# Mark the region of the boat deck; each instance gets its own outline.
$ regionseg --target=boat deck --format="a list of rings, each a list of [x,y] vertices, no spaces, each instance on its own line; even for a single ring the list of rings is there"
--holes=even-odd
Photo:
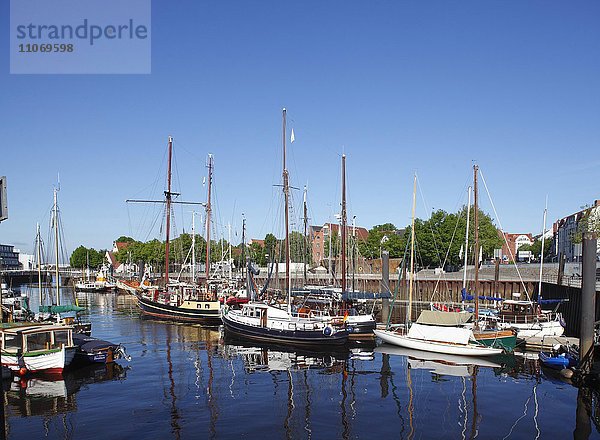
[[[526,351],[531,351],[535,352],[544,351],[550,351],[554,345],[559,344],[561,345],[572,344],[579,346],[579,338],[562,336],[547,336],[543,337],[530,337],[523,339],[519,339],[517,343],[518,347]]]

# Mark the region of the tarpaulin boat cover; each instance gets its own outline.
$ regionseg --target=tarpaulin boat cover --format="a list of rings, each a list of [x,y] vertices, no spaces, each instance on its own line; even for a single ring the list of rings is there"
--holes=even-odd
[[[463,301],[472,301],[475,297],[472,295],[467,293],[464,287],[461,291],[461,296]],[[503,301],[503,298],[499,297],[495,297],[487,296],[480,295],[478,298],[480,299],[478,300],[489,301]]]
[[[471,330],[465,328],[444,326],[424,325],[417,323],[413,323],[409,330],[408,335],[409,338],[433,342],[440,342],[458,344],[468,344],[472,334]]]
[[[472,313],[466,312],[449,312],[441,311],[423,310],[417,320],[417,323],[426,325],[449,326],[447,327],[462,325],[466,324],[472,317]]]
[[[106,341],[102,340],[92,337],[79,334],[73,334],[73,340],[74,344],[78,346],[85,352],[89,353],[94,351],[109,348],[117,349],[118,345],[111,342]]]
[[[77,312],[84,311],[86,308],[68,304],[70,305],[66,305],[56,306],[55,305],[47,306],[43,305],[39,306],[39,313],[56,313]]]

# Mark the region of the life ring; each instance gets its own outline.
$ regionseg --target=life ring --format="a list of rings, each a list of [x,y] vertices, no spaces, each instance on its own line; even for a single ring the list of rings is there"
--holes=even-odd
[[[211,301],[212,299],[212,294],[209,292],[208,291],[205,295],[205,300],[207,301]]]
[[[324,327],[323,331],[323,335],[328,336],[332,336],[334,332],[334,330],[332,326],[330,325],[328,325]]]

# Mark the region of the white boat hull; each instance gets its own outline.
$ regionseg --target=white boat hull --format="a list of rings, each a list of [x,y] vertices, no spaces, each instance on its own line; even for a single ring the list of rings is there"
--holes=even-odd
[[[24,356],[18,356],[6,353],[2,353],[2,364],[14,371],[19,371],[22,367],[26,368],[28,372],[33,373],[37,372],[52,373],[62,373],[65,366],[66,355],[66,351],[63,345],[61,349],[45,352],[38,354],[28,354]]]
[[[439,353],[466,356],[492,356],[502,354],[502,349],[493,348],[470,344],[457,344],[429,341],[416,339],[390,331],[384,330],[374,330],[374,333],[385,342],[402,347],[417,350]]]

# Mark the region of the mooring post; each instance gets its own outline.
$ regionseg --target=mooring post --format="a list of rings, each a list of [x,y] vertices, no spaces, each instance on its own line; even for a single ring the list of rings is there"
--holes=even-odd
[[[382,251],[382,280],[381,284],[382,304],[382,322],[387,323],[389,319],[390,314],[389,305],[389,298],[383,298],[383,296],[390,293],[389,272],[389,251]]]
[[[593,359],[593,349],[594,337],[595,315],[596,277],[596,262],[597,240],[597,234],[590,232],[584,232],[583,237],[582,282],[581,317],[580,344],[580,359],[583,361],[589,358],[590,362],[583,362],[581,366],[582,373],[586,374],[589,373]]]
[[[494,290],[493,294],[496,295],[498,294],[499,277],[500,269],[500,259],[496,257],[495,262],[494,282]]]
[[[565,265],[566,258],[564,254],[561,254],[559,260],[559,266],[557,278],[557,284],[562,286],[563,280]]]

